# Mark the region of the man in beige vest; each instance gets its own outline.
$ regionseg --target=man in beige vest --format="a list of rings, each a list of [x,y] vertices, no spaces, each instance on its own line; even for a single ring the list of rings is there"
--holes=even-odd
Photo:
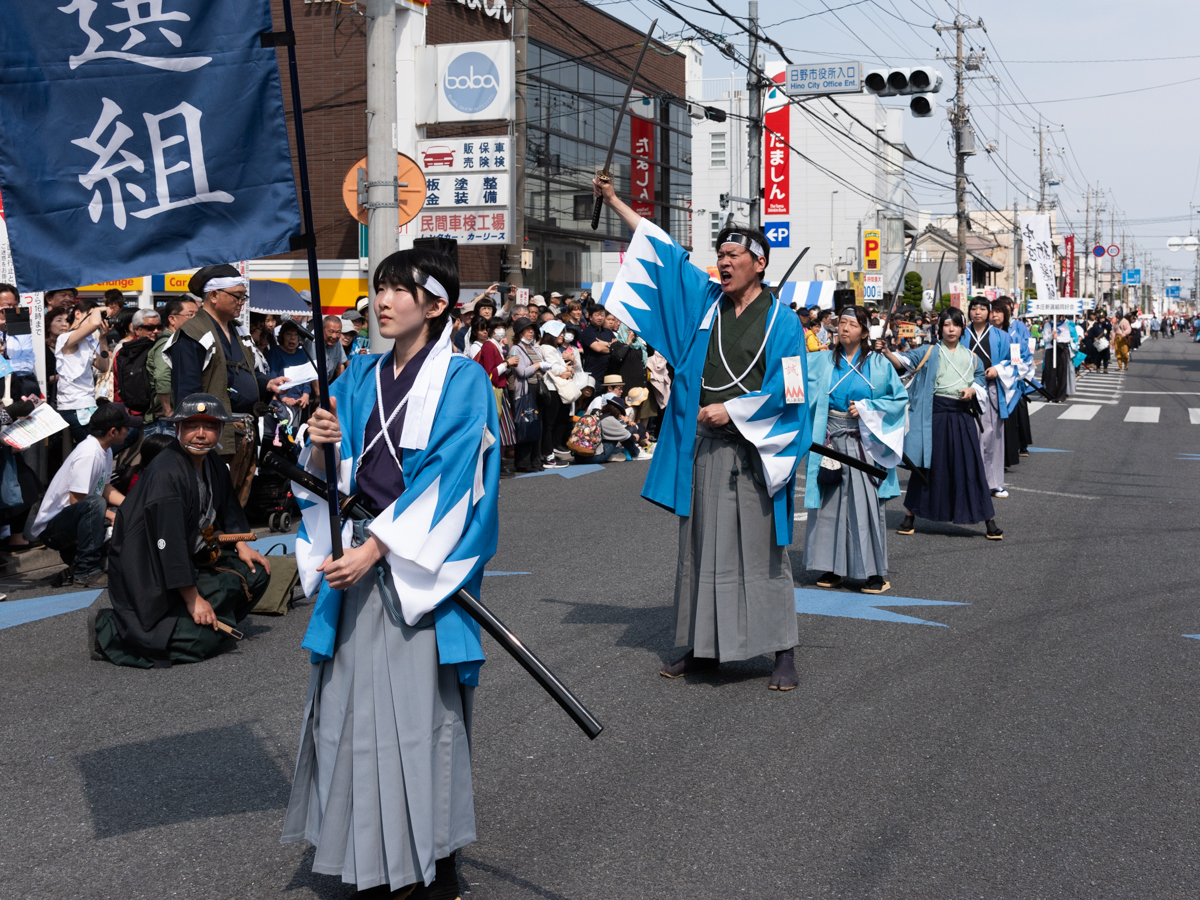
[[[256,403],[271,396],[284,381],[282,377],[268,381],[266,375],[255,371],[253,365],[254,357],[250,336],[242,332],[239,321],[243,305],[247,302],[248,284],[235,267],[226,264],[201,268],[189,281],[188,291],[203,300],[200,310],[177,330],[163,351],[164,359],[169,358],[172,369],[172,392],[175,399],[202,392],[217,397],[229,414],[252,415]],[[219,455],[229,466],[244,503],[255,462],[253,429],[245,431],[232,424],[224,426],[219,448]]]

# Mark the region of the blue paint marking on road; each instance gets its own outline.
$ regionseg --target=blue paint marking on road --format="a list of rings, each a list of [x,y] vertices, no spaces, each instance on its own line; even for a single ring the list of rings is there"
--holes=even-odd
[[[948,627],[942,623],[933,622],[893,612],[878,607],[911,606],[935,606],[970,605],[965,603],[850,593],[815,589],[795,588],[796,613],[872,620],[898,623],[932,625]]]
[[[91,590],[0,603],[0,629],[3,629],[87,608],[100,596],[102,590]]]
[[[1028,451],[1032,453],[1072,453],[1076,451],[1049,448],[1031,447],[1033,446],[1027,448]]]
[[[1200,640],[1200,634],[1192,634],[1190,635],[1186,634],[1182,637]]]
[[[283,554],[287,555],[295,553],[295,543],[297,535],[293,533],[272,535],[268,536],[249,543],[249,546],[265,556],[273,547],[275,555],[279,554],[278,545],[283,544]]]
[[[531,572],[505,571],[484,571],[483,575],[484,577],[493,576],[503,576],[526,575],[531,575]]]
[[[598,464],[581,464],[558,468],[550,469],[540,472],[528,473],[516,476],[518,479],[551,475],[558,475],[569,479],[604,470],[605,466]]]
[[[1200,454],[1181,454],[1176,457],[1176,460],[1200,460]]]

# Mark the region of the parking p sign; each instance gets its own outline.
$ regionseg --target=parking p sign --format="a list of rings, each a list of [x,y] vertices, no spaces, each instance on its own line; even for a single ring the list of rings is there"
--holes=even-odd
[[[785,248],[790,247],[790,222],[769,222],[765,224],[765,234],[768,240],[769,245],[774,248]]]

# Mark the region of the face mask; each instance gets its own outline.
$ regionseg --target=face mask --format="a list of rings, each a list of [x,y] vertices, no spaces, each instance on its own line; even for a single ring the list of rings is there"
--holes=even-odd
[[[572,332],[565,332],[563,336],[565,342],[569,344],[574,342],[575,336]]]
[[[500,339],[504,337],[505,333],[505,329],[495,329],[493,332],[493,337]]]

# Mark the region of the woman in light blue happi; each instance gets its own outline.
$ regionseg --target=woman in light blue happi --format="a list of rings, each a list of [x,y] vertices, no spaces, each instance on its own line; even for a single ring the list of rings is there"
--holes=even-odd
[[[905,415],[908,394],[892,366],[880,355],[871,351],[868,316],[862,306],[843,307],[837,319],[838,342],[832,353],[808,354],[808,389],[813,438],[842,453],[888,469],[887,477],[880,483],[865,473],[809,452],[804,506],[809,509],[805,542],[805,565],[808,570],[822,572],[817,583],[821,587],[839,587],[845,578],[864,580],[863,593],[878,594],[888,590],[885,503],[900,493],[895,469],[903,455]]]

